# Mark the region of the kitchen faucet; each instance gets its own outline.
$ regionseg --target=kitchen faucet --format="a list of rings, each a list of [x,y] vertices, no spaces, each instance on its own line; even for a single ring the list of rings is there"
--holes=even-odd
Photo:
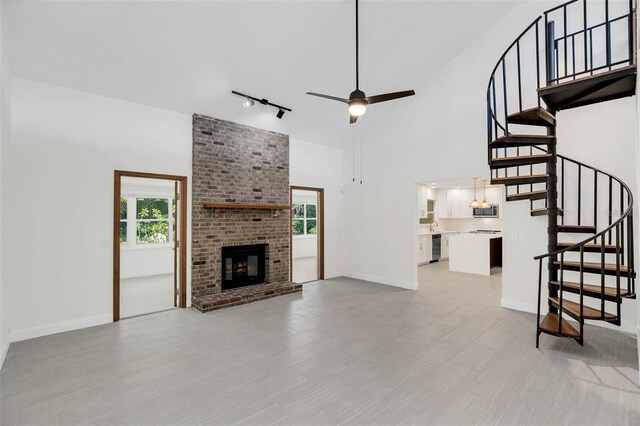
[[[439,225],[437,221],[438,220],[434,220],[433,222],[429,224],[429,232],[434,232],[435,228]]]

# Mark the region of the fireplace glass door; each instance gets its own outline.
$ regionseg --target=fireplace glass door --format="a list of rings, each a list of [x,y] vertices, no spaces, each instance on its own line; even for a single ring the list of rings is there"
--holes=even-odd
[[[222,291],[249,285],[264,283],[265,277],[265,245],[252,245],[248,246],[222,247]]]

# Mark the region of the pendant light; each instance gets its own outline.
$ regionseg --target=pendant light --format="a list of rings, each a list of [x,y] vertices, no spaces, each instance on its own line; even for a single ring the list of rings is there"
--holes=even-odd
[[[488,208],[492,206],[487,202],[486,195],[486,179],[483,179],[483,200],[480,206],[482,208]]]
[[[472,202],[470,203],[469,207],[472,208],[478,208],[482,205],[481,204],[478,200],[477,202],[477,177],[474,177],[474,198]]]

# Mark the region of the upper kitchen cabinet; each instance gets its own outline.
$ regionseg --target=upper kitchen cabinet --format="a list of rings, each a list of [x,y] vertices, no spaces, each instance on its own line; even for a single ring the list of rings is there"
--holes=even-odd
[[[428,187],[424,185],[419,185],[418,194],[418,217],[430,219],[431,221],[435,218],[435,214],[437,194],[436,190]]]
[[[442,189],[438,191],[438,203],[440,206],[437,210],[439,218],[472,218],[472,210],[469,206],[469,204],[473,198],[473,189],[461,188],[459,189]],[[445,202],[440,202],[443,197]]]
[[[486,191],[487,203],[498,206],[498,217],[500,218],[502,217],[503,197],[503,187],[498,186],[487,187]]]
[[[437,190],[436,197],[437,201],[436,206],[436,218],[445,218],[449,217],[448,202],[448,196],[447,198],[448,190],[443,188]]]

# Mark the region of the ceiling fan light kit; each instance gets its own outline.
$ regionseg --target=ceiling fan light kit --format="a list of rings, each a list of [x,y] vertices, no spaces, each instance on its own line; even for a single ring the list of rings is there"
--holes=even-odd
[[[355,123],[359,117],[365,114],[368,105],[392,100],[415,95],[415,90],[402,91],[367,97],[365,93],[359,89],[359,35],[358,26],[359,22],[358,15],[358,0],[355,0],[355,24],[356,35],[355,39],[356,43],[356,89],[350,94],[348,99],[311,92],[306,94],[344,103],[348,105],[348,111],[350,115],[350,124]]]

